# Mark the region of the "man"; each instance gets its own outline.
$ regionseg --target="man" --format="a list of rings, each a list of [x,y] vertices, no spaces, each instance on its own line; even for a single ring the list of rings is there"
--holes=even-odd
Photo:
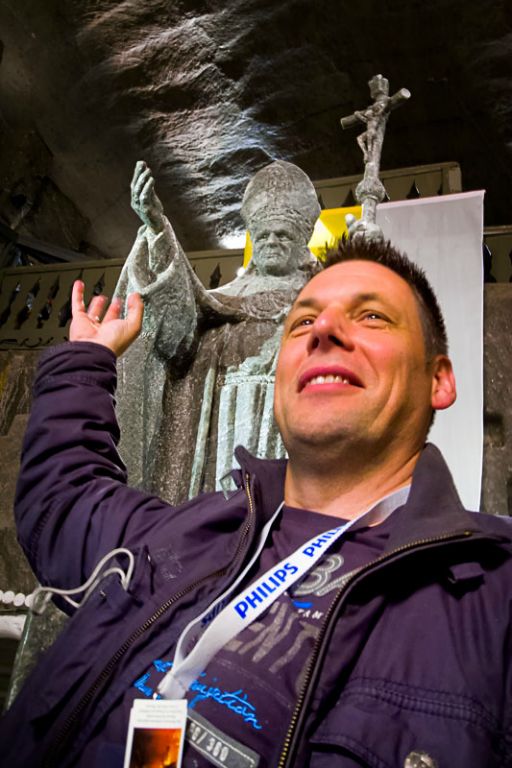
[[[226,285],[207,291],[194,273],[162,208],[149,167],[138,161],[132,182],[132,206],[143,223],[121,275],[116,292],[122,298],[137,290],[146,302],[142,334],[119,365],[118,418],[121,428],[120,453],[127,463],[130,483],[151,491],[175,505],[204,491],[220,489],[220,479],[232,469],[233,451],[239,441],[259,457],[282,458],[286,454],[272,414],[274,376],[283,322],[296,295],[319,266],[307,247],[320,209],[314,185],[299,167],[284,161],[276,161],[260,170],[248,184],[240,212],[253,240],[253,256],[246,271]]]
[[[117,547],[116,572],[101,578],[25,687],[3,723],[1,765],[121,766],[130,708],[135,698],[182,695],[187,698],[190,728],[184,766],[264,766],[451,768],[496,768],[512,764],[510,693],[510,587],[512,572],[510,528],[505,521],[464,511],[439,451],[424,443],[434,411],[451,406],[456,395],[441,313],[424,275],[389,246],[349,242],[341,246],[340,261],[313,278],[300,293],[286,322],[276,377],[275,413],[289,454],[289,461],[260,461],[239,450],[238,491],[228,497],[209,493],[173,510],[160,500],[125,486],[125,475],[114,446],[118,436],[113,414],[114,356],[123,352],[141,327],[141,299],[134,295],[125,321],[114,302],[100,321],[106,300],[98,296],[86,311],[81,284],[75,286],[72,343],[59,347],[41,362],[18,492],[19,535],[43,583],[68,591],[89,577],[97,562]],[[215,636],[226,640],[215,652]],[[205,665],[189,665],[199,655]]]

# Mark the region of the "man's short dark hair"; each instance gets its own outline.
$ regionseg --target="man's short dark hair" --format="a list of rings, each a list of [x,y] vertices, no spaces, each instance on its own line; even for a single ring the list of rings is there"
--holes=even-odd
[[[448,342],[444,319],[436,296],[423,270],[415,264],[404,254],[391,245],[390,241],[373,242],[362,239],[353,239],[344,237],[339,241],[337,249],[328,251],[322,262],[324,269],[346,261],[359,260],[376,262],[392,270],[405,280],[413,291],[418,303],[424,335],[427,359],[432,359],[436,354],[448,355]]]

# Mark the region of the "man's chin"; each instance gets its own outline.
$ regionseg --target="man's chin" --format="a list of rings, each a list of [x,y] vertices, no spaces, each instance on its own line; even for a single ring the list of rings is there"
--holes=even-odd
[[[292,452],[288,448],[288,443],[300,450],[317,450],[321,449],[325,450],[329,450],[334,447],[343,448],[347,442],[352,440],[353,436],[350,429],[339,427],[335,429],[330,424],[323,427],[316,426],[313,430],[305,428],[292,432],[284,441],[289,453]]]

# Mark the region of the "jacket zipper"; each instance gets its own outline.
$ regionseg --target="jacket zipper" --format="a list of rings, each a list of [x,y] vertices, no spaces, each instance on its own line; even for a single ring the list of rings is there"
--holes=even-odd
[[[228,571],[229,566],[212,573],[193,583],[176,594],[157,609],[158,610],[139,627],[132,634],[116,652],[71,713],[48,751],[43,762],[43,768],[50,768],[70,737],[72,730],[82,711],[92,700],[112,673],[116,666],[134,642],[138,639],[178,601],[191,591],[197,588],[207,581],[220,578]],[[250,491],[248,472],[245,476],[245,490],[248,501],[249,511],[241,533],[239,542],[231,564],[234,565],[241,554],[254,517],[254,507]]]
[[[310,691],[312,680],[319,667],[317,663],[323,649],[324,640],[333,618],[354,581],[380,565],[394,559],[399,555],[410,550],[423,548],[433,544],[449,542],[468,537],[472,535],[471,530],[458,534],[447,534],[432,538],[419,540],[395,549],[391,552],[381,556],[367,565],[356,570],[339,591],[328,610],[317,638],[307,666],[305,678],[292,715],[279,760],[276,768],[291,768],[298,739],[297,734],[297,726],[303,711],[305,701]]]

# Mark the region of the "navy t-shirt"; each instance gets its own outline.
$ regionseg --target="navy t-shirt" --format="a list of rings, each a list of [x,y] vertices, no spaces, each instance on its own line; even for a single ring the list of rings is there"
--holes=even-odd
[[[192,684],[187,696],[189,711],[188,737],[183,759],[185,768],[209,768],[222,765],[249,768],[274,766],[278,760],[309,659],[323,620],[346,574],[376,558],[382,551],[389,534],[389,519],[379,525],[350,532],[341,540],[332,545],[327,553],[305,577],[277,599],[266,612],[234,638],[212,659],[207,668]],[[339,518],[285,506],[268,539],[258,560],[240,591],[311,538],[343,523]],[[153,696],[160,681],[172,666],[172,657],[157,659],[135,682],[128,699]]]

